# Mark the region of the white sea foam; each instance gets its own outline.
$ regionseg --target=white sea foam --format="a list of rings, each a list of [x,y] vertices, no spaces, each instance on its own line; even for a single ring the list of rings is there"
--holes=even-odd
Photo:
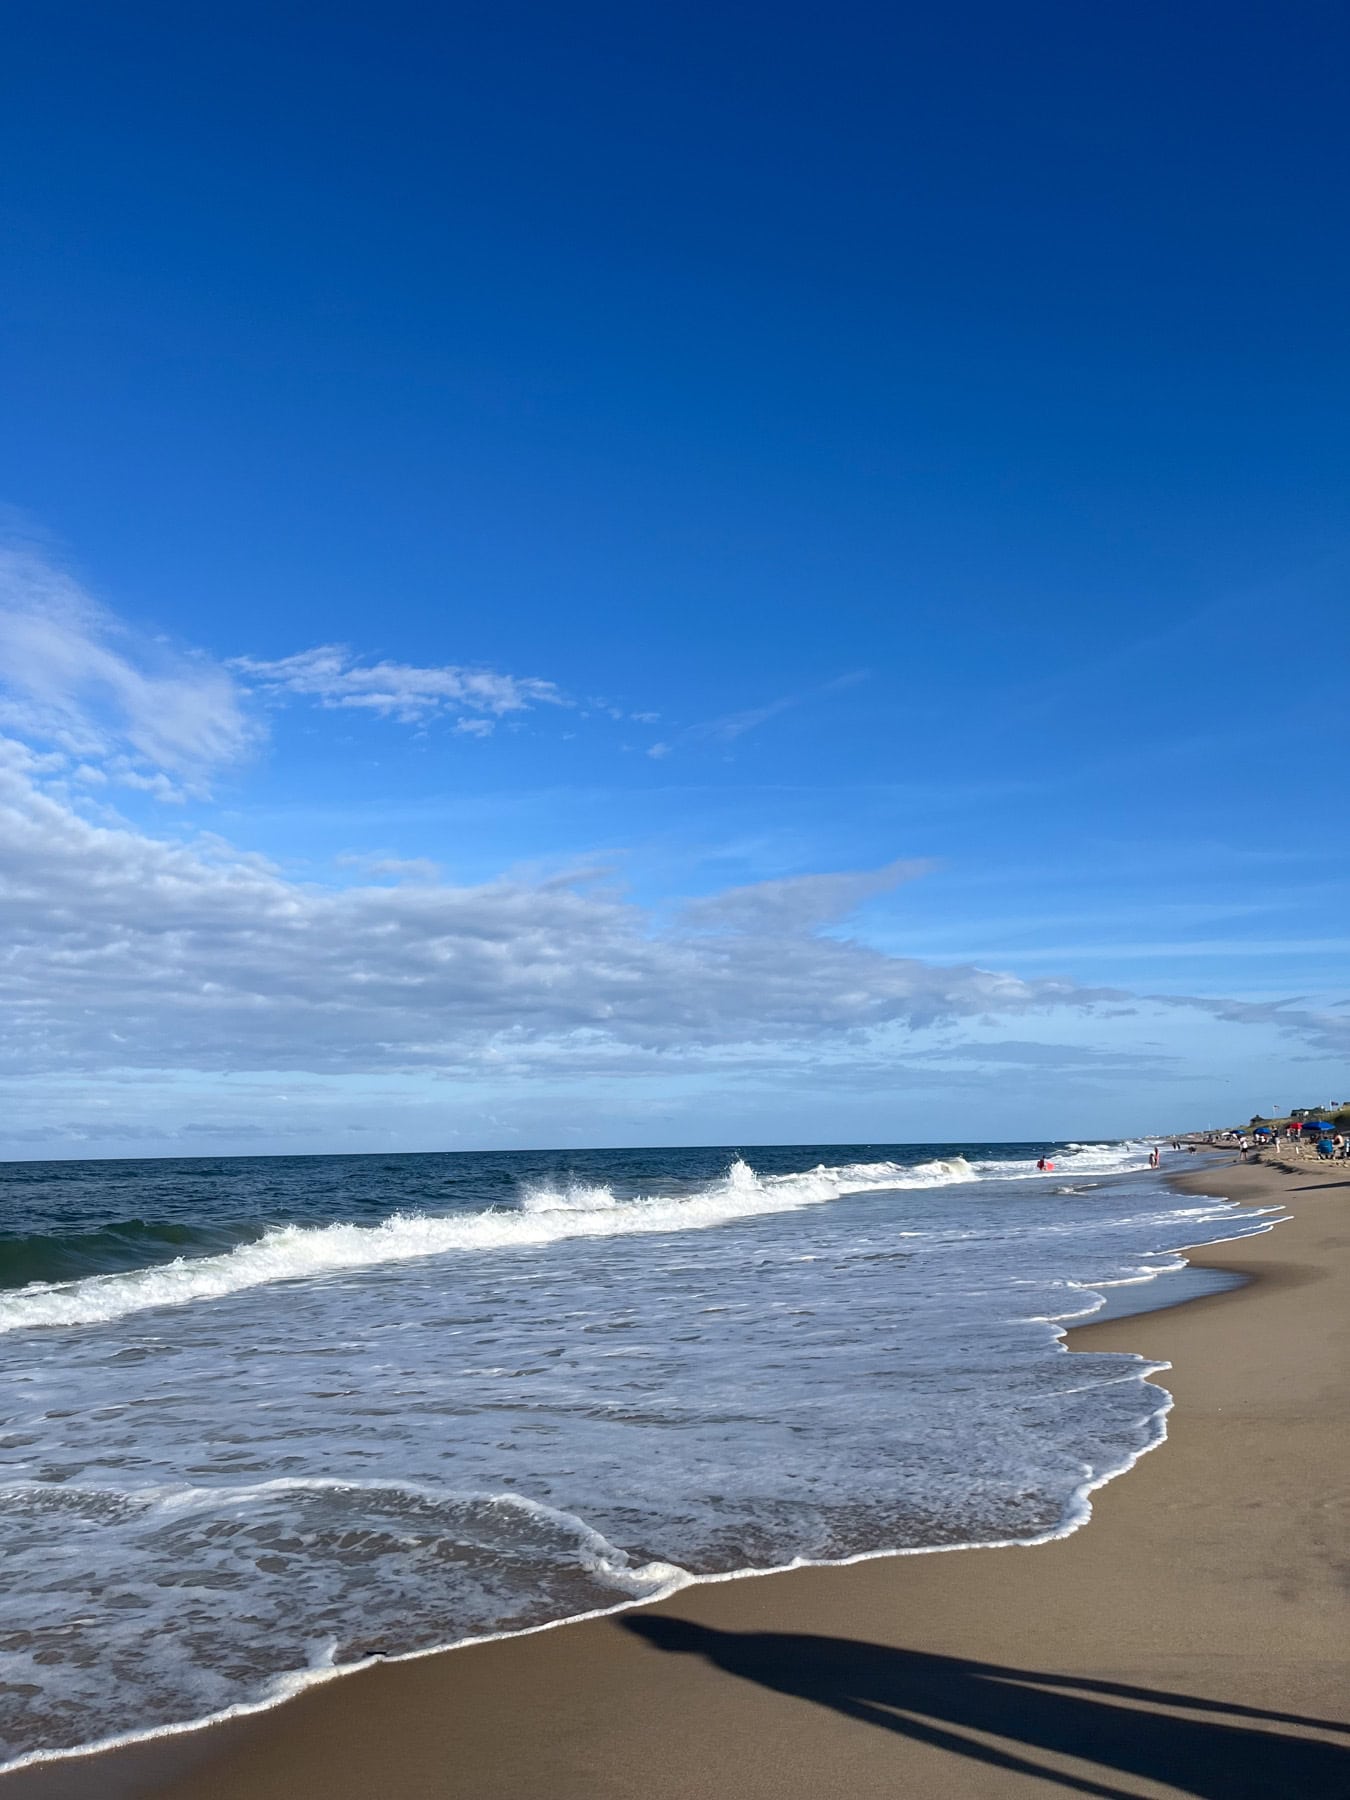
[[[692,1579],[687,1570],[660,1560],[635,1565],[627,1554],[576,1515],[519,1492],[451,1489],[403,1479],[395,1483],[362,1478],[282,1477],[258,1482],[214,1485],[152,1485],[138,1488],[92,1487],[27,1480],[0,1484],[0,1502],[11,1507],[56,1505],[63,1516],[78,1511],[115,1511],[142,1524],[189,1517],[274,1518],[294,1539],[306,1536],[305,1506],[314,1500],[330,1499],[349,1505],[389,1503],[414,1508],[441,1527],[451,1515],[499,1515],[568,1545],[578,1567],[640,1600]]]
[[[1050,1154],[1048,1159],[1056,1175],[1103,1176],[1146,1171],[1152,1144],[1142,1140],[1128,1140],[1123,1142],[1090,1144],[1070,1143],[1065,1151]],[[1038,1159],[982,1159],[971,1165],[974,1175],[983,1180],[1016,1180],[1042,1177],[1047,1172],[1038,1168]]]
[[[268,1710],[314,1686],[371,1666],[375,1661],[412,1662],[455,1649],[539,1634],[565,1625],[617,1615],[670,1596],[686,1587],[714,1585],[811,1568],[844,1567],[893,1557],[937,1554],[980,1548],[1036,1547],[1071,1536],[1091,1520],[1092,1495],[1165,1441],[1173,1397],[1163,1389],[1149,1388],[1159,1399],[1143,1418],[1139,1444],[1106,1467],[1083,1464],[1058,1520],[1043,1531],[1011,1537],[987,1536],[941,1543],[887,1545],[835,1556],[788,1555],[766,1567],[750,1565],[700,1575],[674,1564],[653,1560],[635,1568],[628,1557],[581,1519],[517,1494],[481,1495],[435,1493],[414,1484],[400,1484],[404,1494],[429,1500],[482,1501],[541,1518],[575,1536],[582,1564],[616,1591],[615,1601],[527,1626],[477,1632],[391,1653],[378,1651],[342,1661],[340,1639],[330,1636],[312,1645],[306,1664],[274,1675],[259,1698],[204,1709],[195,1717],[137,1729],[114,1731],[68,1748],[40,1749],[8,1759],[0,1742],[0,1774],[45,1764],[82,1760],[90,1755],[177,1735]],[[160,1497],[166,1510],[178,1505],[215,1512],[223,1501],[248,1501],[278,1492],[332,1489],[340,1492],[378,1484],[295,1480],[264,1483],[238,1490],[197,1489]],[[1136,1361],[1128,1379],[1144,1388],[1149,1377],[1171,1366]],[[0,1497],[15,1490],[0,1487]]]
[[[0,1635],[4,1678],[28,1690],[37,1721],[54,1699],[47,1732],[64,1730],[72,1701],[97,1714],[110,1686],[134,1693],[143,1712],[196,1706],[206,1718],[228,1716],[238,1668],[252,1663],[251,1695],[269,1705],[328,1673],[409,1647],[404,1621],[431,1594],[450,1604],[440,1628],[479,1633],[496,1619],[548,1622],[535,1591],[553,1584],[560,1613],[606,1611],[668,1595],[692,1579],[687,1570],[663,1560],[636,1561],[578,1515],[516,1491],[472,1491],[407,1480],[289,1477],[211,1486],[166,1483],[136,1488],[27,1480],[0,1484],[0,1510],[23,1539],[6,1558],[8,1581],[25,1587],[24,1628],[17,1641]],[[80,1632],[91,1624],[88,1600],[71,1606],[71,1587],[100,1586],[110,1574],[116,1612],[101,1658],[81,1655]],[[0,1729],[11,1723],[13,1708],[0,1693]],[[434,1600],[412,1642],[437,1619]],[[116,1564],[115,1573],[95,1567],[104,1556]]]
[[[604,1212],[616,1207],[622,1203],[607,1184],[592,1184],[570,1181],[560,1189],[544,1184],[527,1186],[522,1193],[521,1211],[533,1215],[557,1212]]]
[[[317,1278],[450,1253],[533,1248],[580,1237],[606,1237],[699,1230],[833,1200],[845,1193],[880,1189],[937,1187],[976,1179],[972,1168],[960,1157],[907,1166],[889,1162],[828,1167],[763,1178],[738,1157],[724,1178],[686,1196],[619,1200],[605,1184],[528,1189],[519,1208],[443,1215],[397,1213],[375,1225],[285,1226],[228,1252],[66,1283],[32,1285],[0,1299],[0,1334],[39,1326],[74,1326],[104,1322],[146,1310],[220,1298],[276,1282]]]

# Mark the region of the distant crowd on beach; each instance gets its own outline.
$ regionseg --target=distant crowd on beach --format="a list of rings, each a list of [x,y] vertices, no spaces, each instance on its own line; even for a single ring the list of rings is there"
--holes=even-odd
[[[1265,1150],[1283,1150],[1298,1156],[1314,1155],[1324,1160],[1350,1160],[1350,1136],[1327,1121],[1292,1120],[1287,1125],[1257,1126],[1249,1132],[1236,1129],[1199,1134],[1199,1140],[1188,1143],[1187,1148],[1192,1151],[1200,1147],[1237,1147],[1241,1161],[1246,1162],[1254,1152]],[[1180,1142],[1173,1142],[1173,1149],[1180,1148]]]

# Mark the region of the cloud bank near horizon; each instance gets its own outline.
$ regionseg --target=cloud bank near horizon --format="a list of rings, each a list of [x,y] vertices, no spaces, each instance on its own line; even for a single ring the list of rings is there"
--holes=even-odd
[[[266,736],[252,693],[354,707],[409,724],[444,714],[470,732],[532,707],[566,703],[552,682],[460,667],[364,662],[335,647],[272,661],[239,658],[229,665],[134,632],[37,551],[0,550],[0,993],[10,1028],[0,1042],[0,1071],[17,1081],[165,1069],[213,1077],[259,1070],[300,1070],[318,1076],[424,1072],[527,1083],[550,1077],[614,1082],[679,1066],[707,1072],[814,1066],[813,1081],[877,1080],[886,1068],[921,1083],[923,1068],[904,1054],[906,1034],[926,1033],[937,1059],[963,1053],[930,1042],[940,1027],[976,1034],[1037,1013],[1104,1014],[1130,994],[888,952],[868,943],[853,918],[867,903],[931,871],[923,859],[744,884],[654,909],[641,907],[602,871],[451,885],[430,859],[350,855],[355,884],[308,882],[210,831],[172,838],[128,821],[107,804],[116,784],[180,803],[207,795],[211,775],[260,753]],[[1295,1002],[1156,996],[1149,1005],[1192,1008],[1225,1025],[1271,1027],[1318,1051],[1345,1050],[1350,1020]],[[1014,1056],[1030,1067],[1048,1045]]]
[[[336,888],[298,882],[268,862],[207,835],[187,844],[161,840],[129,825],[91,821],[64,795],[44,789],[42,759],[10,741],[0,762],[0,929],[9,950],[0,967],[0,995],[12,1023],[2,1054],[12,1070],[56,1072],[107,1067],[363,1069],[467,1067],[492,1049],[548,1043],[565,1062],[625,1046],[654,1052],[800,1043],[897,1024],[911,1028],[1066,1005],[1084,1008],[1110,996],[1064,983],[890,955],[833,931],[864,898],[904,878],[905,868],[753,884],[701,902],[665,927],[615,888],[587,874],[454,887],[436,879]]]

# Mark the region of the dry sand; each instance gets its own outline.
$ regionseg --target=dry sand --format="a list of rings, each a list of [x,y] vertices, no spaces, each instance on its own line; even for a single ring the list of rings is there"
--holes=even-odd
[[[1183,1180],[1249,1203],[1285,1199],[1294,1216],[1271,1233],[1196,1253],[1191,1262],[1252,1276],[1249,1286],[1138,1317],[1075,1330],[1072,1347],[1137,1351],[1174,1364],[1169,1442],[1095,1496],[1094,1520],[1071,1538],[1040,1547],[902,1557],[695,1588],[658,1605],[525,1638],[371,1669],[319,1687],[276,1710],[192,1734],[0,1778],[0,1800],[110,1800],[153,1794],[165,1800],[665,1800],[853,1796],[935,1800],[1046,1796],[1203,1796],[1218,1800],[1348,1800],[1350,1784],[1347,1690],[1346,1419],[1350,1185],[1344,1170],[1288,1165],[1211,1168]]]

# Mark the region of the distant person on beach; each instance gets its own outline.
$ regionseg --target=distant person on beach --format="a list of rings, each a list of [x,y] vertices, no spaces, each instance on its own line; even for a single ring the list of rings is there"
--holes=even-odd
[[[1053,1162],[1042,1156],[1038,1161],[1037,1166],[1038,1172],[1053,1172],[1055,1166]]]
[[[1250,1145],[1248,1139],[1245,1134],[1238,1138],[1240,1157],[1243,1162],[1247,1162]]]
[[[1149,1162],[1149,1167],[1156,1170],[1160,1165],[1160,1152],[1156,1146],[1150,1151]]]

